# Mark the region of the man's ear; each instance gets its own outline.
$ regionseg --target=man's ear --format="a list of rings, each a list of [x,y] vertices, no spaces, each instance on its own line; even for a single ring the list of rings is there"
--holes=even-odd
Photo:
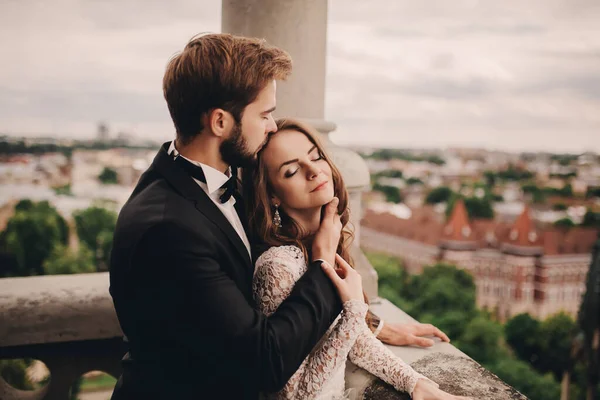
[[[220,108],[212,109],[208,114],[208,119],[207,124],[210,129],[215,136],[222,138],[226,138],[229,134],[235,124],[235,121],[232,115],[228,112]]]

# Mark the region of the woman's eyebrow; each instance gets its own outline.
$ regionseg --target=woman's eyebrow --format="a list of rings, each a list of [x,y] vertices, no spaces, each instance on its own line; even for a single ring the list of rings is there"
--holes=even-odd
[[[289,160],[282,163],[279,168],[278,171],[285,166],[299,161],[297,158],[295,159]],[[309,154],[317,148],[317,146],[315,145],[306,153]]]

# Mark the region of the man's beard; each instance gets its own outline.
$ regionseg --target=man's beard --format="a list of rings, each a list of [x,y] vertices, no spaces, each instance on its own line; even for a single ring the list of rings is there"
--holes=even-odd
[[[231,132],[230,137],[221,143],[220,148],[221,157],[225,163],[238,167],[248,167],[253,166],[256,162],[256,153],[250,152],[246,141],[242,134],[242,128],[241,123],[236,122]]]

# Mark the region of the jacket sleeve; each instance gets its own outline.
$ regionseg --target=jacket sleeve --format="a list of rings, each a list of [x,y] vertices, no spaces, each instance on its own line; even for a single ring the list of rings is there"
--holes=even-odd
[[[311,265],[306,273],[297,283],[287,299],[283,301],[275,313],[268,317],[251,305],[235,283],[225,272],[217,260],[216,251],[212,248],[209,240],[199,240],[198,236],[174,224],[162,224],[147,231],[145,249],[152,249],[153,264],[170,271],[160,281],[161,288],[173,298],[175,308],[198,310],[198,313],[180,313],[179,319],[185,319],[184,324],[188,329],[179,329],[172,334],[187,347],[206,346],[198,337],[203,336],[217,337],[239,356],[239,361],[246,365],[249,373],[254,374],[260,390],[274,392],[282,388],[325,333],[342,309],[342,305],[333,285],[318,265]]]

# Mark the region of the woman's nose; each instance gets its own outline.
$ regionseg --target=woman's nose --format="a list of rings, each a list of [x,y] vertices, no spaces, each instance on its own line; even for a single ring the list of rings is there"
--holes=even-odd
[[[310,180],[315,179],[318,175],[320,171],[319,170],[319,169],[312,165],[309,165],[308,169],[307,167],[307,178]]]

